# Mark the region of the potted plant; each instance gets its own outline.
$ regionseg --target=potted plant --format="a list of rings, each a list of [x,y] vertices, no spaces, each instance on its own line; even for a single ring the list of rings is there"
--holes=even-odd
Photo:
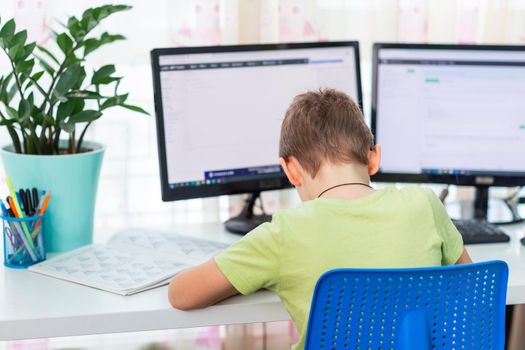
[[[0,24],[0,47],[7,57],[8,67],[0,67],[0,127],[6,128],[12,142],[2,147],[0,152],[7,175],[11,178],[16,188],[37,188],[51,192],[51,198],[44,222],[45,242],[48,251],[66,251],[92,242],[93,218],[98,180],[104,149],[101,144],[84,140],[87,129],[110,108],[119,106],[135,112],[147,114],[142,108],[127,103],[128,94],[119,93],[119,84],[122,78],[115,75],[115,66],[110,64],[91,71],[86,68],[86,61],[89,55],[100,47],[126,38],[122,35],[105,32],[96,36],[91,33],[102,21],[111,15],[132,8],[125,5],[107,5],[88,9],[79,18],[72,16],[63,25],[63,31],[54,33],[55,47],[43,47],[27,42],[26,30],[17,31],[13,19]]]

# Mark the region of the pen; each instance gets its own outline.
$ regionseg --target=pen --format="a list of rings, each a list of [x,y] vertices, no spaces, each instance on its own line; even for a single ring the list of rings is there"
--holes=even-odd
[[[44,258],[45,253],[43,249],[42,234],[40,233],[41,229],[41,220],[39,220],[35,226],[32,236],[34,240],[35,235],[36,236],[40,250],[41,257]],[[50,192],[46,192],[42,197],[39,204],[38,208],[35,208],[35,213],[36,211],[38,216],[43,216],[47,208],[49,200],[50,200]]]
[[[23,226],[21,227],[19,222],[11,222],[12,226],[11,226],[13,233],[16,233],[20,237],[30,256],[33,261],[37,261],[38,260],[33,250],[35,248],[31,248],[32,240],[27,238],[23,233]],[[6,197],[10,207],[8,211],[8,215],[16,218],[20,216],[18,216],[15,208],[15,204],[11,196]],[[18,254],[19,249],[18,251],[14,254]],[[4,206],[2,202],[2,206]]]
[[[39,211],[38,215],[40,216],[44,215],[45,212],[47,208],[50,197],[50,192],[46,192],[46,193],[43,199],[41,204],[42,204],[39,210]]]
[[[33,205],[33,203],[30,190],[28,189],[25,190],[26,201],[29,208],[30,214],[31,215],[35,215],[35,211],[36,209]]]
[[[2,214],[4,217],[8,217],[9,215],[6,207],[1,199],[0,200],[0,206]]]
[[[20,192],[15,192],[15,198],[16,198],[18,203],[20,207],[19,213],[24,213],[26,212],[25,203],[23,198]]]
[[[39,208],[39,199],[38,190],[35,188],[33,188],[32,191],[33,209],[34,207],[36,213],[38,206]]]
[[[22,212],[19,204],[17,200],[13,185],[9,177],[7,175],[5,178],[14,206],[14,209],[16,209],[16,213],[14,214],[18,214],[17,218],[24,218],[24,214]],[[29,243],[28,250],[32,256],[33,259],[34,254],[33,252],[35,248],[35,247],[31,238],[29,231],[25,222],[21,222],[22,226],[23,232],[25,235],[25,237],[28,242],[24,242],[25,244]],[[24,237],[24,235],[20,236]],[[11,208],[13,209],[12,205]]]
[[[11,230],[14,240],[15,238],[15,244],[14,242],[13,246],[16,250],[14,254],[14,256],[18,255],[20,249],[16,249],[16,242],[18,241],[15,236],[20,236],[17,231],[14,227],[13,222],[7,222],[9,227]],[[10,208],[9,211],[0,198],[0,206],[2,214],[5,217],[13,216]]]
[[[24,189],[20,189],[18,192],[20,198],[19,200],[21,203],[23,208],[22,208],[26,216],[31,216],[31,208],[29,203],[28,202],[27,194],[25,190]]]
[[[16,211],[14,203],[11,196],[8,196],[6,200],[9,206],[10,216],[14,217],[18,217],[18,215]]]

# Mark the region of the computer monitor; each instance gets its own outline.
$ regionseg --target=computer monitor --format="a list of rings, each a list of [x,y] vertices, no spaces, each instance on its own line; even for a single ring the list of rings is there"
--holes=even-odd
[[[525,185],[525,46],[428,45],[420,44],[374,44],[373,56],[372,128],[377,142],[383,146],[381,169],[374,180],[381,181],[439,183],[476,186],[474,219],[487,219],[488,186],[514,186]]]
[[[254,216],[252,211],[255,200],[261,191],[279,189],[290,186],[278,162],[278,146],[281,123],[286,110],[296,95],[307,91],[322,88],[333,88],[343,91],[352,97],[361,105],[362,98],[359,59],[359,48],[357,42],[307,43],[175,48],[156,49],[151,52],[155,100],[162,199],[167,201],[242,193],[252,193],[247,206],[240,217],[227,221],[227,229],[241,233],[249,230],[263,221],[269,220],[268,216]]]

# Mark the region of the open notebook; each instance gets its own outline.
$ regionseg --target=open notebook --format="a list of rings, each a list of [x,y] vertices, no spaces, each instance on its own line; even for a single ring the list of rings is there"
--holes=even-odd
[[[227,244],[202,240],[180,235],[167,234],[157,231],[134,229],[117,233],[104,245],[97,244],[85,246],[70,252],[62,254],[30,267],[30,271],[122,295],[129,295],[167,284],[170,278],[182,270],[203,262],[209,259],[227,247]]]

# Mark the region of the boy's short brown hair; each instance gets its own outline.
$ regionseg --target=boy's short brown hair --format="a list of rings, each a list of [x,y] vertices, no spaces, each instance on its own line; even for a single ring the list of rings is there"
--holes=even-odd
[[[358,162],[364,165],[368,165],[368,153],[374,146],[373,136],[366,124],[360,108],[348,95],[333,89],[322,89],[318,91],[311,91],[296,96],[287,111],[282,124],[279,149],[279,156],[285,159],[293,155],[311,176],[315,177],[323,161],[327,160],[334,163],[341,163]]]

